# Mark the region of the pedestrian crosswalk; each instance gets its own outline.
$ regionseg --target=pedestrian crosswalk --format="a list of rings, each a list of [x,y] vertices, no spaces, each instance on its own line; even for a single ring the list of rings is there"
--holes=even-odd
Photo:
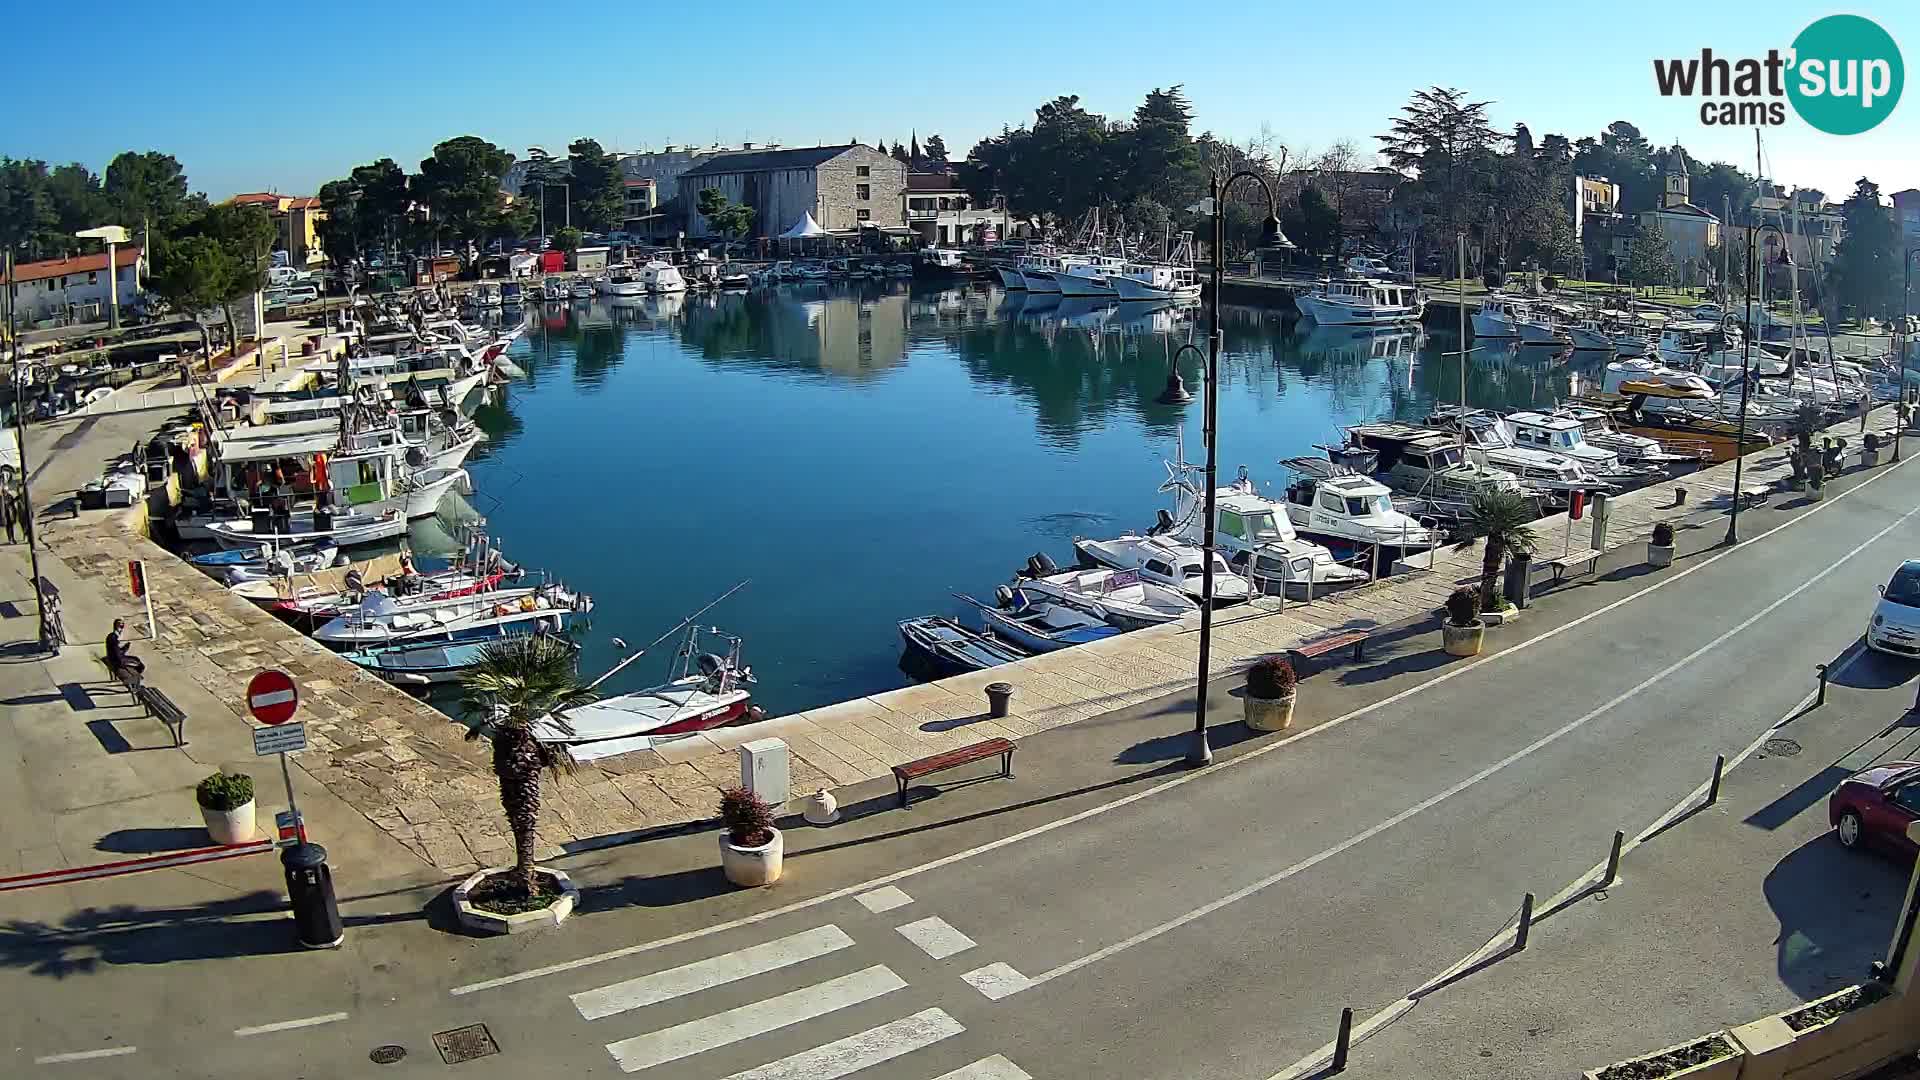
[[[999,1053],[966,1062],[966,1027],[944,1008],[927,1006],[926,995],[964,990],[973,1002],[981,1001],[954,968],[941,979],[919,973],[914,994],[900,971],[925,972],[927,958],[937,962],[977,949],[974,940],[942,918],[928,915],[884,928],[855,926],[870,947],[891,948],[887,956],[860,956],[855,938],[839,925],[821,925],[569,995],[582,1020],[608,1025],[608,1033],[623,1035],[603,1045],[622,1072],[667,1074],[681,1080],[829,1080],[854,1075],[922,1080],[1032,1080],[1030,1074]],[[855,898],[866,912],[892,922],[891,912],[913,902],[905,893],[895,888]],[[755,1060],[758,1045],[788,1049],[817,1029],[822,1041],[773,1060]],[[891,1018],[851,1034],[847,1030],[890,1011]],[[899,945],[903,938],[926,956],[917,961]],[[747,1041],[777,1033],[789,1033],[759,1045]]]

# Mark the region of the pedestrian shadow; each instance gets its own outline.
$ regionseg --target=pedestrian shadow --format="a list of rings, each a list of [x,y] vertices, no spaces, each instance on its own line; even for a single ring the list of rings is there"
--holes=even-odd
[[[82,909],[58,921],[15,919],[0,922],[0,968],[22,969],[33,975],[61,979],[135,965],[160,965],[186,961],[300,953],[291,924],[284,917],[285,899],[270,891],[258,891],[197,906],[163,907],[118,906]]]
[[[1777,974],[1783,984],[1807,1000],[1865,979],[1870,964],[1880,958],[1906,889],[1906,874],[1891,861],[1870,853],[1844,850],[1830,834],[1823,834],[1784,856],[1767,875],[1762,890],[1780,925],[1775,940]]]
[[[95,842],[95,851],[131,854],[152,854],[184,850],[208,846],[212,842],[205,829],[184,827],[124,828],[110,832]]]

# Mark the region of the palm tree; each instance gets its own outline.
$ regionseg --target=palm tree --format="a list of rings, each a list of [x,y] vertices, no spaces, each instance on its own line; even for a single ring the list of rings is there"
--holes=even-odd
[[[1471,497],[1463,523],[1471,534],[1458,547],[1465,548],[1483,537],[1486,541],[1479,592],[1482,610],[1496,610],[1498,606],[1496,599],[1502,565],[1508,557],[1533,554],[1537,539],[1527,527],[1536,517],[1535,507],[1527,497],[1516,491],[1482,489]]]
[[[512,877],[530,899],[534,894],[535,836],[541,802],[541,772],[557,772],[572,761],[566,754],[535,738],[534,726],[548,716],[552,725],[571,735],[571,729],[561,713],[594,700],[593,692],[579,682],[576,670],[577,651],[570,641],[544,634],[505,638],[485,645],[478,663],[461,677],[462,710],[473,719],[466,737],[490,739],[502,807],[514,838],[515,862]]]

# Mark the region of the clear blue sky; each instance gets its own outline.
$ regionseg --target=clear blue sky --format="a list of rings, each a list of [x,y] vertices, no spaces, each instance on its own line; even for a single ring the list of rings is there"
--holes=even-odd
[[[517,152],[589,135],[620,150],[710,141],[873,142],[941,132],[955,157],[1056,94],[1077,92],[1093,111],[1124,117],[1151,86],[1183,83],[1196,109],[1196,127],[1241,140],[1266,128],[1298,152],[1349,138],[1366,151],[1413,88],[1454,85],[1490,101],[1496,125],[1581,136],[1627,118],[1659,145],[1681,139],[1697,157],[1752,163],[1752,130],[1704,128],[1692,103],[1658,97],[1650,60],[1697,54],[1702,45],[1736,58],[1786,46],[1812,18],[1842,10],[1873,17],[1903,46],[1909,67],[1920,60],[1920,5],[1877,0],[1846,9],[1777,2],[1464,3],[1272,3],[1172,4],[1114,0],[1067,17],[1057,5],[978,0],[956,5],[847,2],[627,6],[635,18],[609,14],[609,5],[341,1],[293,7],[196,0],[195,4],[121,3],[67,10],[41,5],[35,18],[10,20],[7,58],[13,87],[58,88],[0,113],[0,154],[102,166],[121,148],[174,152],[197,188],[217,198],[260,188],[301,195],[358,164],[389,155],[411,170],[440,138],[476,133]],[[1770,176],[1840,196],[1864,173],[1888,191],[1920,184],[1920,90],[1910,90],[1889,121],[1864,136],[1821,136],[1794,117],[1767,132]],[[87,57],[90,38],[126,52],[98,62]]]

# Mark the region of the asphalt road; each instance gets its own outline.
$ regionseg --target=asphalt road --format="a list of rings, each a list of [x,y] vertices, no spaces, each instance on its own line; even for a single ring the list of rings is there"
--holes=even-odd
[[[789,879],[776,889],[744,894],[718,885],[711,833],[579,855],[563,864],[589,887],[585,913],[558,936],[478,941],[447,935],[408,913],[418,896],[355,899],[348,949],[313,957],[255,945],[285,928],[265,914],[223,945],[212,928],[164,950],[164,928],[125,941],[111,971],[63,980],[31,971],[24,945],[4,975],[0,1028],[24,1064],[63,1053],[137,1050],[44,1065],[73,1076],[176,1076],[434,1074],[446,1068],[427,1035],[484,1022],[501,1053],[459,1065],[462,1075],[621,1074],[708,1080],[839,1077],[976,1080],[1016,1077],[1270,1077],[1327,1042],[1343,1004],[1365,1013],[1398,998],[1499,932],[1528,890],[1549,897],[1602,861],[1614,829],[1642,830],[1706,778],[1716,754],[1737,754],[1810,692],[1814,668],[1853,647],[1879,584],[1920,535],[1920,469],[1903,466],[1843,482],[1822,506],[1750,514],[1743,547],[1711,550],[1719,524],[1683,534],[1681,564],[1658,575],[1628,567],[1553,593],[1474,663],[1444,659],[1431,629],[1387,640],[1369,659],[1303,681],[1298,731],[1247,740],[1231,695],[1217,696],[1221,762],[1197,774],[1179,767],[1184,702],[1154,704],[1028,740],[1016,779],[961,787],[898,813],[880,785],[852,793],[865,815],[829,830],[790,829]],[[365,1055],[385,1042],[410,1048],[403,1062],[373,1070]]]

